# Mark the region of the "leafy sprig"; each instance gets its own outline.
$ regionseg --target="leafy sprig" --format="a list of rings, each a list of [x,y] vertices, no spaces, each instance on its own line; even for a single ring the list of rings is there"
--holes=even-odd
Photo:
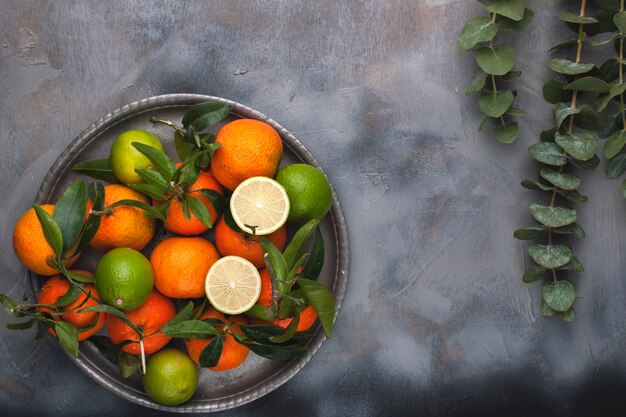
[[[511,119],[515,116],[524,116],[526,112],[512,106],[517,91],[502,89],[501,84],[521,76],[521,71],[513,71],[516,59],[515,50],[506,44],[495,44],[496,36],[501,29],[523,30],[529,25],[534,15],[533,11],[524,7],[524,0],[495,1],[491,0],[480,0],[490,14],[489,17],[480,17],[470,20],[463,28],[457,43],[457,48],[466,51],[475,50],[475,58],[480,69],[471,81],[465,94],[472,95],[480,92],[478,101],[479,109],[485,116],[478,130],[482,130],[489,122],[494,122],[493,135],[499,142],[510,144],[519,136],[519,124]]]

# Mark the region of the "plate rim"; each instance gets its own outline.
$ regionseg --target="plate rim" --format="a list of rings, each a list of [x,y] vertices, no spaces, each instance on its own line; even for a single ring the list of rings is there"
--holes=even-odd
[[[142,112],[165,107],[191,105],[210,100],[219,102],[231,106],[231,112],[240,117],[251,118],[266,122],[276,129],[284,142],[304,162],[314,166],[326,175],[322,167],[304,145],[290,132],[281,125],[261,112],[235,101],[210,95],[178,93],[153,96],[132,102],[114,110],[98,120],[81,132],[64,150],[54,162],[42,182],[35,200],[39,204],[45,204],[53,193],[60,177],[83,148],[95,140],[103,131],[127,118]],[[270,383],[260,383],[234,395],[205,401],[199,404],[183,404],[179,406],[166,406],[160,405],[127,389],[105,371],[100,368],[79,350],[79,356],[75,358],[64,349],[64,353],[85,373],[93,380],[116,395],[136,404],[163,411],[186,413],[222,411],[238,407],[262,397],[286,383],[305,366],[319,349],[326,338],[319,325],[316,333],[309,343],[309,349],[302,355],[290,361],[286,366],[271,377]],[[349,248],[347,228],[342,208],[331,182],[333,201],[331,212],[331,218],[337,237],[337,265],[333,291],[336,307],[333,321],[336,321],[346,291],[349,266]],[[33,289],[38,288],[40,279],[38,275],[28,271],[30,284]]]

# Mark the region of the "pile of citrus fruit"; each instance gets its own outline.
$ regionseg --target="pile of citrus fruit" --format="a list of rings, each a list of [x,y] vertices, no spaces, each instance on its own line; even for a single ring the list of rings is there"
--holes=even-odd
[[[108,359],[117,364],[124,377],[141,371],[146,394],[160,405],[178,405],[192,398],[198,383],[198,366],[216,372],[227,371],[244,363],[250,351],[269,359],[288,360],[306,350],[307,332],[318,320],[329,337],[334,319],[334,300],[330,291],[317,281],[324,261],[324,245],[319,223],[332,206],[332,190],[326,178],[318,169],[302,163],[280,167],[284,143],[271,125],[251,118],[224,122],[231,110],[215,101],[192,106],[182,119],[182,126],[156,119],[173,127],[178,163],[166,154],[159,138],[144,130],[128,130],[116,138],[106,159],[78,163],[73,170],[106,182],[79,179],[69,186],[55,204],[33,205],[14,225],[13,246],[16,256],[30,270],[45,277],[33,303],[18,303],[0,294],[0,303],[12,314],[28,321],[6,325],[20,330],[35,325],[41,330],[50,332],[73,356],[78,354],[79,341],[90,339]],[[100,256],[94,272],[72,268],[90,245]]]

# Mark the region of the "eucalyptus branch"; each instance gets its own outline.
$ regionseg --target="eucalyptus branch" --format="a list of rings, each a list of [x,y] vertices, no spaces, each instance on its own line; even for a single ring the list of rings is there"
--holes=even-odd
[[[510,29],[520,31],[526,28],[535,14],[531,10],[524,7],[523,0],[513,0],[505,2],[486,2],[485,7],[489,13],[489,18],[481,17],[470,20],[464,27],[457,43],[457,49],[468,51],[472,50],[476,52],[476,60],[480,69],[471,81],[466,92],[467,96],[480,93],[478,101],[479,110],[486,116],[478,130],[482,130],[487,123],[491,122],[495,124],[493,134],[499,142],[510,144],[519,136],[519,126],[517,122],[511,121],[512,116],[525,116],[525,112],[512,106],[516,92],[499,88],[499,83],[512,80],[520,76],[521,71],[513,71],[516,59],[514,50],[509,46],[504,44],[494,45],[495,38],[500,29]],[[489,77],[491,82],[489,88],[486,84]]]

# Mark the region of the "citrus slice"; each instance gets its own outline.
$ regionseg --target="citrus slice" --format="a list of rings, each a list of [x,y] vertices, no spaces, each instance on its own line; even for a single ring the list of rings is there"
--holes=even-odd
[[[233,315],[242,313],[250,309],[256,302],[260,296],[261,288],[261,280],[259,272],[251,262],[243,258],[236,256],[226,256],[216,261],[210,268],[207,274],[205,282],[205,291],[208,299],[215,309],[223,313]]]
[[[270,178],[257,176],[250,178],[241,183],[234,191],[230,200],[230,207],[232,216],[237,225],[245,232],[258,235],[267,235],[277,230],[287,221],[290,207],[289,199],[285,190],[279,183]]]

